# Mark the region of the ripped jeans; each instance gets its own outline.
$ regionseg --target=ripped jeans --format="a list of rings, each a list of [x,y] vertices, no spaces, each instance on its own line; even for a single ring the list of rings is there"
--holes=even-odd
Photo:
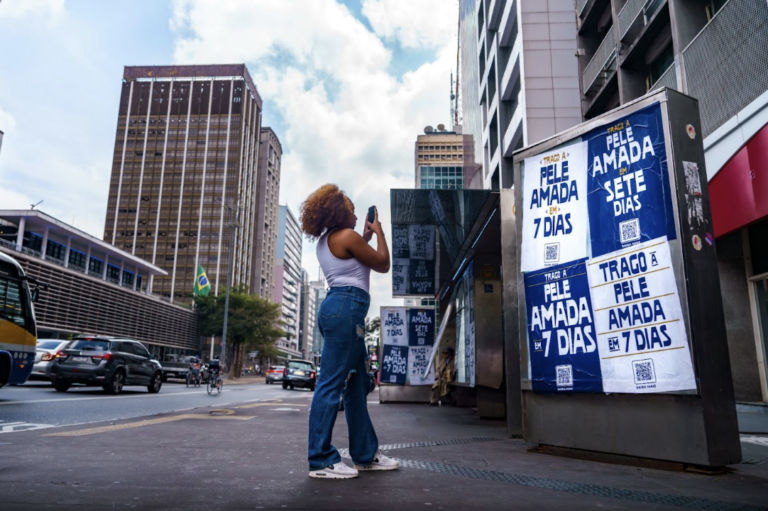
[[[369,387],[366,364],[367,354],[365,343],[365,317],[369,309],[370,297],[364,290],[350,286],[331,288],[318,311],[318,325],[324,340],[321,363],[321,370],[312,402],[309,419],[308,452],[309,470],[322,469],[341,461],[340,453],[331,443],[333,429],[337,416],[339,403],[342,392],[348,429],[350,455],[355,464],[366,465],[371,463],[378,448],[378,440],[367,410],[367,398]],[[350,380],[346,381],[351,372]]]

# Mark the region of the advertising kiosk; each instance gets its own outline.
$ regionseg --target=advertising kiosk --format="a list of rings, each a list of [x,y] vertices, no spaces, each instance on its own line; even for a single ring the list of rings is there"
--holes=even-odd
[[[704,154],[697,100],[665,88],[534,145],[514,153],[514,190],[502,190],[501,218],[508,420],[510,433],[542,445],[714,467],[740,462],[741,452],[710,211]]]

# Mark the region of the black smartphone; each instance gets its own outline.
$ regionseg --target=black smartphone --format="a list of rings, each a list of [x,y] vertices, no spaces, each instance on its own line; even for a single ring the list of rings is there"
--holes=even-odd
[[[373,222],[375,218],[375,212],[376,206],[372,206],[368,208],[367,219],[369,223],[373,223]]]

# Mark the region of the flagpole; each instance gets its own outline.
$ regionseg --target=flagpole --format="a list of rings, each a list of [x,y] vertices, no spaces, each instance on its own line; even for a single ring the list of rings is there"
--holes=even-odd
[[[228,317],[232,271],[234,264],[234,245],[237,226],[237,211],[239,208],[239,204],[233,208],[229,206],[231,226],[226,285],[225,303],[223,325],[221,363],[222,368],[226,368],[226,344],[228,321]]]

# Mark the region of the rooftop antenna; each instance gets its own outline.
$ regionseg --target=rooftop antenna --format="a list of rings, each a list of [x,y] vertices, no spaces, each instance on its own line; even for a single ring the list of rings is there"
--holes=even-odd
[[[38,206],[44,202],[44,200],[42,200],[35,204],[31,204],[31,210],[33,210]]]
[[[460,78],[461,68],[460,64],[461,46],[461,2],[459,2],[459,11],[457,33],[457,55],[456,68],[457,72],[455,84],[455,94],[452,92],[452,100],[454,101],[453,116],[454,126],[459,125],[463,120],[460,110]]]
[[[453,91],[453,87],[454,83],[453,73],[451,71],[450,86],[449,90],[450,94],[450,116],[449,118],[453,120],[454,127],[457,123],[455,122],[456,116],[456,108],[455,101],[456,97]]]

